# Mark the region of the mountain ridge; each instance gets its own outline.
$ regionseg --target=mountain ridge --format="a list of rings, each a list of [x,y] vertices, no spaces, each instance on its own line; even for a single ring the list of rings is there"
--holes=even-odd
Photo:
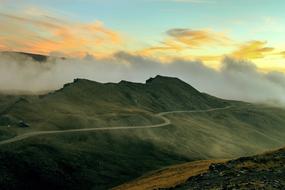
[[[143,107],[145,109],[152,111],[162,111],[198,109],[219,107],[228,106],[230,101],[225,100],[210,96],[197,90],[187,83],[177,78],[158,75],[156,77],[148,79],[145,83],[136,83],[123,80],[118,83],[102,83],[85,79],[76,79],[71,83],[64,85],[64,87],[47,95],[44,95],[43,97],[51,95],[70,95],[78,93],[83,94],[90,94],[90,96],[96,96],[99,102],[102,100],[110,102],[114,101],[119,102],[124,102],[133,106]]]
[[[220,99],[200,92],[189,85],[176,78],[158,76],[145,83],[135,83],[124,81],[117,83],[101,83],[83,79],[78,79],[59,90],[44,96],[0,96],[0,137],[1,141],[27,134],[43,134],[0,146],[0,179],[0,186],[9,189],[92,189],[105,190],[119,185],[136,178],[150,171],[156,170],[171,165],[200,160],[213,159],[235,158],[241,156],[254,154],[261,151],[281,146],[285,143],[284,138],[285,111],[281,109]],[[165,127],[131,129],[132,126],[143,126],[161,124],[162,120],[154,116],[162,112],[192,110],[211,110],[218,107],[224,107],[228,105],[234,105],[231,109],[218,110],[211,112],[194,112],[164,115],[171,123]],[[117,126],[130,126],[124,130],[99,130]],[[53,131],[64,131],[69,129],[69,133],[53,133]],[[88,131],[93,128],[98,130]],[[50,130],[52,134],[48,134]]]

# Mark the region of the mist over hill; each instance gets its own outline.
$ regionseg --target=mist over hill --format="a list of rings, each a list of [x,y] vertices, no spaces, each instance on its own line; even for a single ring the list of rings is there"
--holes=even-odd
[[[170,165],[205,159],[217,159],[232,158],[259,153],[266,150],[276,148],[284,145],[285,123],[285,113],[284,109],[221,99],[201,92],[197,90],[189,84],[175,77],[157,76],[149,79],[144,83],[138,83],[123,81],[116,83],[104,83],[81,79],[77,79],[57,90],[43,95],[0,95],[0,162],[0,186],[10,190],[25,189],[89,189],[104,190],[125,183],[153,170],[159,169]]]
[[[15,92],[29,92],[40,93],[61,88],[64,84],[72,81],[76,78],[82,78],[104,82],[118,82],[122,80],[128,80],[138,82],[142,82],[148,78],[159,74],[178,77],[191,84],[201,91],[223,98],[240,100],[253,102],[272,103],[280,105],[285,103],[284,95],[285,93],[285,75],[280,72],[276,72],[262,73],[250,62],[226,58],[222,61],[220,70],[216,70],[208,67],[199,61],[191,61],[175,60],[166,64],[158,61],[143,57],[137,56],[122,52],[117,53],[112,57],[100,60],[88,55],[84,59],[72,58],[65,58],[52,56],[48,57],[37,55],[22,53],[10,53],[4,52],[0,54],[0,91],[8,93]]]
[[[285,190],[285,8],[285,0],[129,0],[0,0],[0,190],[192,190]]]

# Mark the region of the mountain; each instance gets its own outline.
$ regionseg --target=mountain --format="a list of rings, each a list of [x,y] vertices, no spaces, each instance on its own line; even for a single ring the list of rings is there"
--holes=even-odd
[[[172,166],[152,172],[133,181],[114,188],[113,190],[134,190],[139,188],[144,190],[159,189],[183,190],[202,189],[208,190],[213,189],[283,189],[285,186],[285,181],[284,177],[285,173],[285,148],[283,148],[278,150],[272,151],[262,154],[249,157],[243,157],[229,161],[225,160],[208,160],[198,161]]]
[[[158,76],[148,79],[145,84],[141,83],[135,83],[124,81],[119,82],[118,84],[114,83],[106,83],[106,84],[80,79],[76,79],[73,83],[65,85],[64,88],[51,95],[56,98],[68,96],[70,103],[81,101],[87,101],[91,104],[95,102],[103,107],[111,103],[120,106],[143,109],[155,112],[176,110],[203,109],[217,107],[221,107],[229,105],[229,102],[218,98],[212,98],[205,94],[201,93],[191,86],[177,78]],[[80,94],[81,100],[78,100],[78,94]]]
[[[78,79],[58,90],[48,94],[36,96],[0,95],[0,187],[6,189],[106,189],[120,185],[152,171],[171,165],[206,159],[226,159],[255,154],[285,145],[285,109],[220,99],[200,92],[188,84],[176,78],[160,76],[156,76],[143,83],[135,83],[124,81],[117,83],[100,83],[82,79]]]
[[[2,115],[2,117],[14,118],[11,120],[20,120],[29,123],[33,126],[32,130],[38,129],[43,130],[59,129],[82,128],[104,126],[124,124],[128,125],[149,124],[161,121],[152,115],[159,112],[177,110],[186,110],[205,109],[219,107],[224,107],[230,105],[230,101],[223,100],[206,95],[198,91],[186,83],[176,78],[158,76],[150,79],[144,84],[122,81],[118,84],[110,83],[105,84],[82,79],[76,79],[73,83],[67,84],[61,89],[50,94],[39,96],[28,96],[22,97],[12,102],[10,107]],[[9,125],[13,126],[13,121]],[[49,122],[46,121],[48,117]]]

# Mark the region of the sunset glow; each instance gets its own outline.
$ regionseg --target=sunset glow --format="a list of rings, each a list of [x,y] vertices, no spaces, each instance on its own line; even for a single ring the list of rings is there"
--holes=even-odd
[[[174,59],[201,60],[211,67],[218,68],[221,60],[226,56],[254,62],[261,71],[280,71],[285,72],[284,53],[285,48],[283,43],[285,27],[283,8],[284,1],[254,0],[250,1],[244,0],[239,1],[217,0],[210,0],[206,1],[200,0],[191,1],[161,0],[135,0],[131,2],[126,0],[117,1],[111,0],[104,2],[97,0],[80,0],[69,2],[63,0],[39,1],[29,0],[25,1],[17,0],[12,1],[0,0],[0,51],[19,51],[46,54],[51,54],[55,53],[66,56],[83,56],[89,54],[99,58],[111,56],[117,52],[124,51],[132,54],[168,62]],[[261,5],[256,8],[257,1]]]

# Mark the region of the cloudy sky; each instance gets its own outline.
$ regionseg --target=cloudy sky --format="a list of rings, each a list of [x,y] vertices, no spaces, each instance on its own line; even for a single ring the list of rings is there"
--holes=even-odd
[[[98,59],[109,57],[120,50],[136,56],[142,56],[154,60],[158,60],[162,63],[168,63],[179,58],[190,61],[202,61],[210,68],[218,69],[222,67],[221,61],[227,56],[237,59],[250,61],[255,64],[260,72],[269,72],[274,71],[285,72],[285,34],[285,15],[284,11],[285,1],[281,0],[148,0],[75,0],[71,1],[65,0],[0,0],[0,51],[21,51],[45,54],[61,54],[76,57],[82,57],[89,53]]]

